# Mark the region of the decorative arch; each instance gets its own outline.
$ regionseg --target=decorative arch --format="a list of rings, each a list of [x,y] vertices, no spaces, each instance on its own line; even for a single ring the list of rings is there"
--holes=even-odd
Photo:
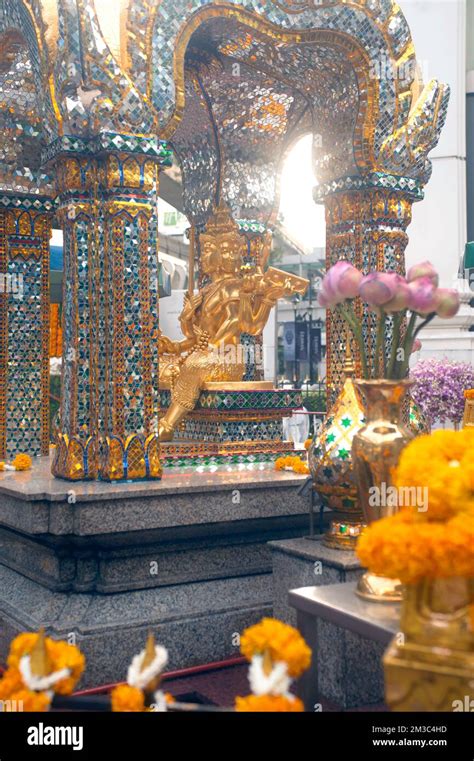
[[[54,6],[49,8],[49,32],[45,19],[45,12],[44,3],[39,0],[3,0],[0,6],[0,38],[2,38],[2,58],[8,53],[8,40],[15,39],[22,40],[27,51],[37,96],[38,108],[43,120],[44,130],[50,138],[58,134],[61,123],[61,115],[55,99],[53,78],[51,74],[51,63],[48,45],[48,39],[54,38],[54,20],[57,15]]]
[[[380,77],[388,104],[394,115],[394,123],[381,127],[390,131],[396,128],[397,113],[404,111],[402,103],[409,96],[414,77],[415,54],[409,29],[403,14],[398,5],[391,0],[356,0],[350,3],[330,0],[321,3],[265,0],[231,0],[227,2],[214,2],[210,0],[201,0],[183,21],[184,9],[173,0],[143,0],[129,8],[128,24],[127,59],[135,84],[148,95],[158,112],[161,124],[167,129],[180,114],[183,106],[184,59],[183,52],[192,34],[207,18],[220,16],[239,18],[247,21],[254,30],[265,26],[272,31],[275,40],[282,40],[292,35],[325,32],[343,36],[356,48],[364,51],[366,57],[374,66],[374,79],[377,79],[377,67],[394,66],[393,77]],[[142,69],[143,56],[150,62],[145,73]],[[402,68],[407,74],[402,78],[397,75]]]
[[[204,223],[211,208],[222,199],[232,207],[235,217],[253,218],[271,225],[276,218],[280,167],[289,146],[301,133],[311,132],[322,140],[315,153],[317,174],[328,181],[336,176],[368,172],[376,163],[374,155],[374,114],[378,113],[378,81],[370,76],[370,62],[364,49],[346,34],[317,30],[285,31],[241,8],[213,5],[200,9],[179,35],[176,60],[182,61],[182,88],[179,80],[176,87],[176,109],[161,135],[170,139],[183,170],[184,201],[187,214],[196,224]],[[339,81],[344,82],[344,98],[340,94]]]

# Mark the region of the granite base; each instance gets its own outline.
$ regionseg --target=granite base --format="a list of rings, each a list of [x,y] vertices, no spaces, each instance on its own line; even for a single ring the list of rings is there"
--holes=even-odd
[[[356,582],[321,587],[308,587],[291,591],[288,600],[297,612],[297,626],[313,652],[311,667],[298,681],[297,690],[307,709],[311,711],[317,710],[322,696],[345,709],[384,703],[384,682],[382,656],[393,635],[399,630],[400,604],[367,602],[355,595]]]
[[[51,636],[74,638],[87,656],[88,666],[81,686],[90,686],[123,680],[130,658],[143,647],[148,629],[170,650],[169,668],[173,670],[239,655],[238,633],[272,611],[272,561],[267,541],[300,536],[308,527],[308,501],[297,492],[305,478],[291,473],[260,472],[166,475],[161,482],[106,484],[100,482],[68,484],[50,477],[47,457],[28,472],[0,477],[0,663],[5,661],[11,639],[20,631],[38,629],[42,624]]]
[[[299,538],[269,542],[272,553],[273,575],[273,594],[274,616],[292,625],[296,625],[296,611],[288,603],[288,594],[290,590],[307,586],[323,586],[357,580],[363,573],[360,563],[353,552],[337,550],[325,545],[322,536],[311,538]]]

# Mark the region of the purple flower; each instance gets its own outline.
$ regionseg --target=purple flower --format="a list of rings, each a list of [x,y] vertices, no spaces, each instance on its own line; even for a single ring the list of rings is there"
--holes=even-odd
[[[474,387],[474,368],[467,363],[444,360],[429,359],[419,361],[411,371],[410,375],[415,382],[412,391],[412,395],[416,403],[431,425],[437,422],[442,423],[449,421],[459,423],[463,416],[465,400],[463,394],[464,390]]]

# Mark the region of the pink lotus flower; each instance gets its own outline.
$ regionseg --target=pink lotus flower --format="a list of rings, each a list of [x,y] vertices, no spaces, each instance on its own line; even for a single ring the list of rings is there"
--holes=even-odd
[[[444,318],[450,318],[456,315],[460,307],[460,298],[458,292],[454,289],[439,288],[437,291],[437,305],[435,310],[438,316]]]
[[[408,284],[409,294],[408,307],[410,310],[422,315],[430,314],[436,311],[438,302],[437,299],[437,290],[430,277],[422,277],[412,281]]]
[[[420,339],[416,338],[412,346],[411,353],[413,353],[421,350],[422,346],[422,343]]]
[[[383,305],[384,311],[391,313],[407,310],[410,292],[407,281],[402,276],[395,272],[390,272],[386,275],[391,278],[391,282],[395,290],[394,296],[388,302]]]
[[[331,301],[330,298],[327,293],[322,290],[321,290],[318,296],[318,302],[320,306],[326,309],[330,308]]]
[[[318,301],[322,307],[330,308],[347,299],[355,298],[358,294],[359,285],[363,276],[353,265],[346,261],[340,260],[330,268],[323,280],[322,287]]]
[[[359,287],[359,294],[363,300],[371,306],[376,307],[380,307],[392,301],[396,295],[397,289],[397,285],[394,277],[395,273],[372,272],[365,276],[362,280]]]
[[[439,277],[437,272],[433,265],[428,260],[414,265],[408,270],[407,276],[407,280],[409,283],[421,278],[429,278],[434,286],[438,286],[439,281]]]

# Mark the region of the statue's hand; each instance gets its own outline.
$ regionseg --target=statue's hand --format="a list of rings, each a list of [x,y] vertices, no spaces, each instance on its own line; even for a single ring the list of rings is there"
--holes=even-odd
[[[202,293],[199,292],[190,296],[187,291],[184,296],[184,304],[185,308],[189,308],[190,310],[194,311],[201,305],[203,298]]]
[[[284,286],[274,286],[270,287],[267,287],[264,292],[264,296],[265,300],[275,303],[281,298],[285,296],[291,295],[292,291],[288,291]]]
[[[244,274],[242,277],[241,291],[246,294],[259,295],[264,294],[266,289],[264,278],[262,274],[254,272],[250,274]]]
[[[158,342],[158,350],[160,354],[178,354],[180,351],[178,342],[173,341],[166,336],[160,335]]]

